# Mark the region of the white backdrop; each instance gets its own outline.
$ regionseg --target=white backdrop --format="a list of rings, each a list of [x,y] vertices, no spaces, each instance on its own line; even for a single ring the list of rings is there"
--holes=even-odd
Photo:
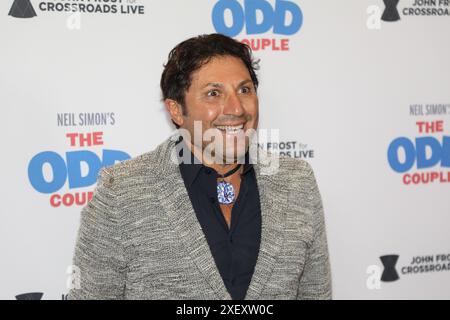
[[[260,58],[260,128],[280,129],[281,142],[295,142],[296,150],[289,150],[292,156],[303,157],[314,167],[324,203],[332,268],[334,299],[450,298],[450,287],[441,284],[450,282],[450,202],[449,197],[450,137],[450,37],[450,4],[445,0],[419,4],[411,0],[392,1],[364,0],[339,1],[331,0],[239,0],[162,0],[158,1],[136,0],[98,1],[97,12],[76,13],[61,11],[63,4],[88,5],[89,1],[35,0],[0,1],[0,105],[3,117],[0,133],[2,150],[1,164],[0,255],[0,299],[11,299],[22,293],[41,292],[44,299],[60,299],[68,292],[67,283],[83,200],[71,205],[76,193],[81,199],[95,187],[87,178],[77,177],[77,167],[83,176],[95,174],[104,150],[116,150],[112,160],[126,154],[132,157],[153,149],[173,131],[160,101],[159,80],[168,52],[180,41],[199,34],[228,31],[217,28],[221,16],[230,28],[242,22],[243,30],[233,35],[237,40],[274,42],[276,46],[254,51],[255,57]],[[398,137],[405,137],[405,145],[392,153],[391,160],[404,164],[412,160],[412,167],[398,173],[388,160],[388,147]],[[97,132],[97,142],[80,145],[80,140],[71,141],[67,134],[85,134]],[[411,174],[432,173],[436,181],[406,184]],[[380,256],[399,255],[395,266],[383,266]],[[382,14],[394,16],[396,8],[400,19],[392,22],[380,21]],[[252,10],[256,6],[256,29],[262,33],[252,34]],[[424,139],[433,147],[415,148],[416,139]],[[289,34],[276,34],[284,26],[292,26]],[[417,122],[427,122],[428,130],[420,131]],[[30,4],[37,16],[22,19],[31,12]],[[244,22],[240,17],[242,5],[246,8]],[[91,164],[76,162],[75,154]],[[221,6],[235,8],[221,12]],[[213,18],[214,9],[221,14]],[[275,50],[283,45],[286,50]]]

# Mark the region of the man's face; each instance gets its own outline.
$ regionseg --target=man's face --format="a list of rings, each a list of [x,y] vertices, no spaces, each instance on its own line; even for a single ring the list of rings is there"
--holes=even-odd
[[[223,163],[229,162],[231,156],[234,161],[244,156],[248,146],[248,139],[245,135],[256,129],[258,124],[258,97],[249,73],[244,63],[238,58],[231,56],[223,56],[214,58],[193,73],[191,85],[185,94],[185,106],[187,115],[183,117],[181,128],[189,130],[191,137],[191,142],[199,150],[203,150],[213,141],[207,133],[212,133],[222,140],[222,148],[218,148],[210,154],[218,159],[222,159]],[[202,139],[195,139],[194,124],[197,120],[197,126],[201,122],[201,131]]]

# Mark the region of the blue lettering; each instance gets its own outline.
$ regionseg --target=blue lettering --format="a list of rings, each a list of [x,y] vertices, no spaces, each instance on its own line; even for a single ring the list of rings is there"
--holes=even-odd
[[[421,137],[416,139],[417,166],[418,169],[428,168],[438,164],[442,157],[442,149],[440,143],[436,138],[432,137]],[[427,160],[426,154],[426,150],[428,146],[431,151],[431,156]]]
[[[65,182],[67,177],[67,173],[64,159],[56,153],[51,151],[46,151],[38,154],[33,157],[30,162],[28,168],[28,174],[29,180],[34,189],[42,193],[50,193],[54,192],[58,190],[63,186]],[[46,181],[44,177],[43,167],[46,162],[51,166],[53,173],[53,180],[49,182]]]
[[[400,137],[391,142],[388,149],[388,161],[390,165],[393,170],[400,173],[405,172],[411,169],[414,164],[415,160],[415,149],[413,143],[409,139],[404,137]],[[405,154],[405,162],[401,163],[398,157],[398,149],[403,147]]]
[[[66,154],[67,166],[65,160],[57,153],[50,151],[41,152],[33,157],[30,162],[28,168],[28,176],[30,183],[36,191],[47,194],[55,192],[62,188],[68,179],[69,188],[77,188],[86,187],[95,184],[99,170],[103,167],[113,165],[118,161],[126,160],[130,158],[128,154],[122,151],[104,149],[102,155],[103,161],[93,152],[84,150],[67,152]],[[50,166],[53,174],[53,179],[49,182],[45,180],[44,176],[43,167],[47,162]],[[83,177],[81,170],[81,163],[86,163],[89,172]]]
[[[434,137],[420,137],[416,138],[414,143],[409,139],[405,137],[402,137],[394,139],[389,146],[387,154],[389,164],[394,171],[401,173],[409,171],[417,160],[417,169],[423,169],[432,167],[439,164],[443,167],[450,167],[450,136],[444,136],[441,144],[439,140]],[[399,148],[403,148],[405,155],[405,160],[403,163],[399,161],[398,152]],[[427,155],[427,150],[430,150],[428,158]]]
[[[240,4],[235,0],[221,0],[216,3],[213,9],[212,14],[212,18],[214,27],[217,32],[233,37],[239,34],[242,30],[244,26],[244,12]],[[232,12],[233,20],[233,25],[230,27],[227,26],[225,22],[225,18],[224,14],[226,9],[228,9]]]
[[[90,186],[96,182],[98,172],[101,168],[101,162],[98,156],[94,153],[90,151],[74,151],[72,152],[66,152],[69,187],[70,189]],[[81,169],[81,164],[82,162],[86,163],[88,168],[88,172],[86,176],[82,176]]]
[[[450,167],[450,136],[444,136],[443,140],[442,149],[442,157],[441,166],[446,167]]]
[[[303,23],[303,14],[301,9],[295,2],[284,0],[276,0],[274,9],[268,0],[244,0],[244,9],[237,0],[219,0],[212,9],[212,21],[216,32],[224,34],[233,37],[241,33],[245,24],[247,34],[251,35],[256,34],[260,34],[268,32],[273,27],[274,34],[287,35],[291,35],[296,33],[301,27]],[[227,26],[225,22],[225,10],[230,10],[233,22],[231,26]],[[257,18],[257,12],[261,12],[262,16],[262,21],[258,23]],[[289,25],[287,23],[287,13],[290,13],[292,20]]]
[[[299,6],[293,2],[287,1],[277,1],[275,7],[275,12],[276,12],[273,32],[276,34],[289,35],[295,34],[301,27],[303,23],[303,15],[301,10]],[[286,12],[290,12],[292,16],[292,20],[290,25],[285,25],[286,17]]]
[[[274,23],[274,11],[272,7],[269,2],[263,1],[251,1],[245,0],[246,30],[248,35],[265,33],[270,30]],[[262,12],[263,21],[259,25],[257,22],[257,12],[258,10]]]

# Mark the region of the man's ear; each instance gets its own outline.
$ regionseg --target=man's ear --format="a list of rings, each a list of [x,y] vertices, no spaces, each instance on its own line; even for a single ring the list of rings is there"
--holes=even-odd
[[[164,102],[166,108],[169,113],[172,120],[176,124],[181,127],[184,123],[184,119],[182,110],[182,106],[179,103],[174,100],[170,99],[165,99]]]

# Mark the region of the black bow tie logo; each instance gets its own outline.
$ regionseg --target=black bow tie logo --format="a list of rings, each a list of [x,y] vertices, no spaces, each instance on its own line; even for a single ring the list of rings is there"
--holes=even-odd
[[[399,257],[399,255],[384,255],[386,256],[381,256],[380,259],[384,267],[384,270],[381,277],[381,281],[386,282],[390,282],[395,281],[399,279],[399,276],[395,268],[395,266]]]
[[[399,0],[383,0],[384,3],[386,8],[385,9],[382,15],[381,20],[389,22],[392,22],[400,20],[400,16],[397,7]]]
[[[9,15],[16,18],[30,18],[36,16],[36,13],[30,1],[31,0],[14,0],[13,4],[10,10],[8,15]]]
[[[20,294],[15,296],[16,300],[41,300],[43,295],[43,293],[41,292],[31,292],[33,293],[28,293]]]

